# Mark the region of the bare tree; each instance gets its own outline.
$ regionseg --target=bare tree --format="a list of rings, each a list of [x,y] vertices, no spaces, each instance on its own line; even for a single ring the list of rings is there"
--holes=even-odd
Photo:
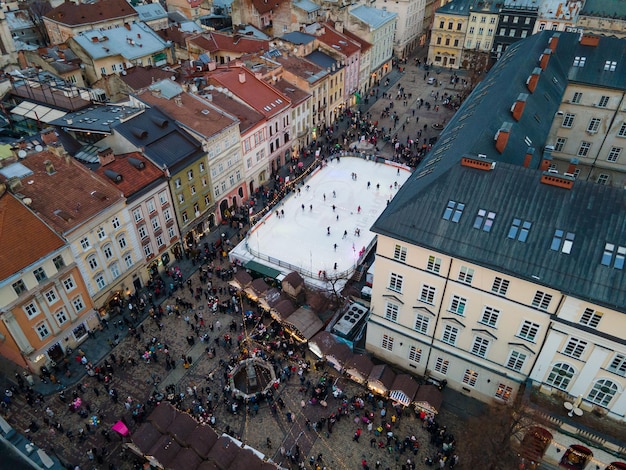
[[[519,463],[518,446],[527,430],[538,424],[537,417],[521,400],[517,400],[513,405],[495,404],[488,407],[482,415],[469,418],[457,440],[457,450],[460,457],[459,467],[465,469],[504,470],[509,470],[517,467]]]
[[[462,65],[463,69],[467,70],[467,86],[462,93],[462,99],[464,99],[468,96],[478,83],[484,79],[489,69],[489,54],[490,53],[478,50],[465,50]]]
[[[46,28],[44,24],[43,18],[45,14],[52,10],[51,6],[47,0],[32,0],[28,5],[28,12],[29,16],[39,34],[44,45],[49,45],[49,39]]]

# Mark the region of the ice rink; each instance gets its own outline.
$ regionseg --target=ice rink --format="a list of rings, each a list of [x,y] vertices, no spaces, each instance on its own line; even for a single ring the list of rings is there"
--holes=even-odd
[[[411,173],[407,168],[389,163],[378,163],[354,157],[341,157],[339,162],[335,159],[322,168],[316,170],[298,190],[291,193],[258,223],[252,228],[245,239],[231,251],[230,258],[239,260],[243,264],[252,260],[279,270],[285,274],[294,271],[288,265],[295,266],[307,283],[318,284],[323,282],[323,271],[329,277],[349,278],[375,237],[369,229]]]

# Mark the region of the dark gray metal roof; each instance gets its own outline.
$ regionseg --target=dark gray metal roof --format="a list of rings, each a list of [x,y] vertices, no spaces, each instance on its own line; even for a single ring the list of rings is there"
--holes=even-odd
[[[606,242],[626,247],[626,203],[624,190],[576,180],[572,190],[540,184],[541,172],[537,170],[549,130],[567,84],[567,74],[580,47],[577,33],[560,33],[557,47],[541,76],[534,94],[525,85],[554,32],[546,31],[512,45],[464,103],[443,131],[437,143],[371,228],[374,232],[444,253],[610,307],[626,311],[626,281],[624,271],[600,264]],[[576,235],[571,254],[552,251],[550,245],[556,228]],[[480,154],[497,162],[494,170],[485,171],[460,166],[462,156]],[[526,244],[507,237],[513,218],[530,221],[532,227]],[[496,212],[496,219],[491,233],[472,228],[478,209]],[[441,218],[449,200],[465,203],[466,208],[458,224]],[[495,150],[494,136],[504,121],[512,123],[510,138],[502,154]],[[510,110],[520,93],[528,93],[525,109],[519,122],[514,120]],[[536,149],[529,169],[522,166],[527,150],[531,146]],[[592,52],[602,55],[602,37],[600,46]]]
[[[586,46],[578,44],[575,55],[579,57],[585,57],[585,63],[584,67],[571,67],[568,78],[570,82],[589,84],[597,86],[626,90],[626,42],[622,39],[614,37],[610,37],[600,36],[598,46]],[[611,65],[614,65],[614,70],[611,72]]]
[[[155,108],[147,108],[144,112],[114,127],[114,130],[122,135],[133,144],[138,147],[143,147],[143,153],[154,163],[161,168],[167,167],[173,174],[203,156],[201,144],[193,137],[178,126],[176,121]]]
[[[375,224],[374,230],[379,233],[527,280],[556,289],[579,298],[620,310],[626,311],[626,271],[602,265],[601,261],[606,242],[626,247],[626,195],[623,189],[576,180],[572,189],[560,188],[540,183],[542,171],[498,162],[493,170],[488,171],[465,167],[457,162],[426,188],[416,179],[410,179],[400,191],[411,194],[411,198],[394,199]],[[551,250],[552,239],[557,229],[575,234],[573,246],[569,254]],[[514,218],[532,223],[526,243],[507,238]],[[492,229],[489,233],[473,227],[476,216],[480,209],[496,213]],[[458,224],[442,218],[449,201],[462,202],[465,208]]]

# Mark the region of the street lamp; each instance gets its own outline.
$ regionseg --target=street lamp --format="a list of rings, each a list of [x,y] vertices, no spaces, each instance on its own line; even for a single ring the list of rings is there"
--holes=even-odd
[[[568,417],[572,417],[575,415],[579,417],[583,415],[583,412],[581,408],[580,410],[580,405],[582,402],[582,395],[580,395],[574,400],[573,404],[572,402],[564,402],[564,407],[569,411],[568,416]]]

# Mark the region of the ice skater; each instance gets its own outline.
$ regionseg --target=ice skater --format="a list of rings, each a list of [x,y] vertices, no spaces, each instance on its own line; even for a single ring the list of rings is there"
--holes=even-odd
[[[338,266],[336,262],[334,264],[334,270],[337,270],[337,266]]]
[[[361,210],[361,206],[358,206],[357,211],[358,214],[360,214]]]
[[[333,203],[332,208],[333,212],[335,212],[336,208],[336,207]]]
[[[328,226],[327,229],[327,234],[329,237],[330,233],[330,226]]]
[[[347,229],[346,231],[345,229],[342,239],[345,239],[348,235]]]
[[[323,197],[324,202],[326,200],[326,196],[324,192]]]
[[[336,193],[334,189],[333,192],[333,198],[336,198]]]
[[[302,208],[303,213],[305,209],[305,205],[303,204],[301,206]]]
[[[310,211],[314,210],[313,209],[312,203],[310,206]]]
[[[367,183],[367,189],[370,189],[371,183],[369,180]]]
[[[337,245],[335,242],[334,247],[334,251],[338,250],[337,249]]]

